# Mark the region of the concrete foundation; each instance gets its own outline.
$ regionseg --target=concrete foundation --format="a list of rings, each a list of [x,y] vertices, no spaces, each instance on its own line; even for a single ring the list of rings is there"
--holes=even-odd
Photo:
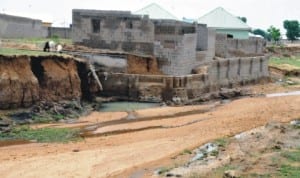
[[[210,65],[207,74],[202,74],[178,76],[152,75],[140,75],[116,73],[108,74],[98,73],[100,79],[103,85],[104,90],[99,93],[102,96],[112,96],[125,99],[140,101],[153,101],[157,102],[166,101],[180,101],[181,103],[185,103],[194,100],[200,99],[209,94],[220,91],[218,90],[223,87],[227,88],[256,82],[269,76],[267,65],[268,61],[267,57],[262,56],[263,57],[236,58],[232,58],[213,61]],[[95,89],[94,93],[98,93]]]

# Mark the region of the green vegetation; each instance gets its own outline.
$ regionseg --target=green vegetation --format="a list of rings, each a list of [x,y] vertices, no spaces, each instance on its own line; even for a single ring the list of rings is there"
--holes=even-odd
[[[184,149],[180,155],[191,154],[192,154],[192,151],[188,149]]]
[[[293,178],[299,178],[300,172],[300,167],[295,167],[288,165],[282,165],[279,171],[280,171],[280,177]]]
[[[297,39],[299,36],[300,38],[300,26],[298,21],[296,20],[285,20],[283,23],[283,25],[287,32],[286,33],[287,38],[292,41],[298,40]]]
[[[1,39],[4,41],[12,42],[16,43],[29,44],[34,44],[38,46],[42,45],[47,41],[53,40],[53,41],[57,43],[72,44],[72,43],[71,39],[63,39],[56,36],[51,37],[53,38],[27,38],[11,39]]]
[[[41,50],[42,51],[26,50],[17,49],[5,48],[0,48],[0,55],[6,55],[10,56],[15,55],[20,55],[37,56],[44,56],[53,55],[62,56],[62,54],[52,52],[48,53],[50,52],[44,52]]]
[[[63,54],[60,54],[52,52],[51,53],[42,51],[44,46],[45,42],[51,40],[55,41],[56,43],[60,43],[69,45],[73,43],[72,42],[71,39],[62,39],[56,36],[51,37],[53,38],[29,38],[9,39],[2,39],[3,42],[6,43],[13,45],[16,44],[17,46],[21,46],[18,48],[22,48],[23,45],[28,46],[29,44],[29,48],[32,49],[39,49],[37,50],[32,50],[4,48],[0,48],[0,54],[5,55],[37,55],[41,56],[54,55],[59,55],[61,56]]]
[[[212,156],[218,156],[219,152],[218,150],[214,150],[209,154]]]
[[[270,26],[268,30],[267,31],[270,35],[271,39],[276,42],[278,42],[280,40],[281,36],[281,34],[280,29],[275,28],[274,26]]]
[[[279,58],[280,57],[274,57],[270,58],[269,63],[269,64],[277,66],[279,65],[288,64],[292,66],[299,67],[300,69],[300,56],[296,57],[292,57],[292,58],[287,57],[283,57]]]
[[[61,142],[76,141],[80,139],[79,135],[79,131],[78,129],[60,128],[50,128],[32,129],[28,126],[21,126],[15,128],[9,133],[1,133],[0,136],[0,140],[35,140],[38,142]]]
[[[269,41],[271,41],[271,37],[269,33],[261,29],[256,29],[251,32],[256,35],[262,35],[260,36],[265,37],[263,38]]]
[[[287,151],[282,153],[281,156],[282,156],[288,160],[288,161],[295,162],[299,162],[300,164],[300,147],[299,149],[292,151]]]
[[[34,122],[35,123],[48,123],[53,122],[53,119],[49,117],[42,116],[38,115],[34,115],[33,114],[32,119]]]
[[[158,174],[161,175],[162,175],[168,172],[173,168],[169,167],[162,167],[158,170]]]
[[[223,147],[227,146],[229,142],[228,138],[221,138],[217,139],[213,142],[217,145],[219,146],[217,147]]]
[[[297,148],[299,149],[288,151],[284,151],[286,152],[281,153],[281,157],[285,159],[281,161],[282,163],[279,170],[278,176],[283,177],[294,178],[298,178],[300,174],[300,148]]]

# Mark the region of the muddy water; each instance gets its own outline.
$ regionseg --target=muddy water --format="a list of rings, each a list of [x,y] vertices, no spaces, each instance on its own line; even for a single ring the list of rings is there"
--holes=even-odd
[[[159,103],[151,103],[135,102],[131,102],[123,101],[121,102],[113,102],[103,103],[101,106],[101,107],[100,111],[105,112],[110,112],[123,111],[127,112],[136,110],[150,108],[159,107]]]
[[[102,133],[95,133],[94,131],[102,127],[121,124],[127,124],[136,122],[149,121],[166,119],[170,119],[174,118],[188,115],[204,113],[210,111],[210,110],[215,108],[217,106],[212,106],[209,108],[201,109],[197,110],[187,111],[174,114],[171,113],[171,114],[163,116],[140,117],[136,116],[135,119],[133,119],[123,118],[118,120],[108,121],[97,124],[87,126],[83,128],[81,128],[81,133],[79,134],[83,137],[93,137],[110,135],[114,135],[126,133],[134,132],[153,129],[166,129],[180,127],[196,123],[201,121],[206,120],[206,118],[197,120],[190,123],[182,124],[184,125],[173,126],[167,127],[169,126],[151,126],[135,129],[126,129],[122,130],[110,131]]]

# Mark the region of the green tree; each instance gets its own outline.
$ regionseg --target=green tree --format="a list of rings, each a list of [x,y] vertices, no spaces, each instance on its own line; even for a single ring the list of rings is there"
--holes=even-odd
[[[275,28],[274,26],[270,26],[268,30],[267,31],[270,35],[271,39],[276,42],[278,42],[279,41],[281,36],[280,29]]]
[[[296,20],[285,20],[283,23],[283,25],[287,32],[286,33],[287,38],[292,41],[297,40],[298,37],[300,37],[300,29],[299,22]]]
[[[271,40],[271,37],[269,33],[261,29],[256,29],[251,32],[256,35],[262,35],[260,36],[265,37],[263,38],[269,41]]]
[[[247,18],[246,17],[242,17],[238,16],[239,19],[245,23],[247,23]]]

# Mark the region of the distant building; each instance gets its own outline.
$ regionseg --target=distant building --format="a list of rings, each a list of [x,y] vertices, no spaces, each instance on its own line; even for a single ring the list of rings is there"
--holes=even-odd
[[[162,8],[162,7],[155,3],[153,3],[135,12],[134,13],[134,14],[143,15],[147,15],[152,19],[162,19],[175,20],[179,20],[178,18],[166,10]]]
[[[215,9],[203,16],[198,19],[198,23],[205,24],[210,28],[212,28],[216,29],[216,32],[219,33],[228,34],[233,36],[233,38],[240,39],[248,39],[249,37],[249,32],[251,31],[251,27],[250,27],[245,23],[239,19],[235,16],[228,12],[224,9],[220,7]]]
[[[42,21],[37,19],[33,19],[29,18],[16,16],[4,14],[0,14],[0,37],[3,38],[29,38],[42,37],[46,37],[47,35],[47,28],[44,27]]]

